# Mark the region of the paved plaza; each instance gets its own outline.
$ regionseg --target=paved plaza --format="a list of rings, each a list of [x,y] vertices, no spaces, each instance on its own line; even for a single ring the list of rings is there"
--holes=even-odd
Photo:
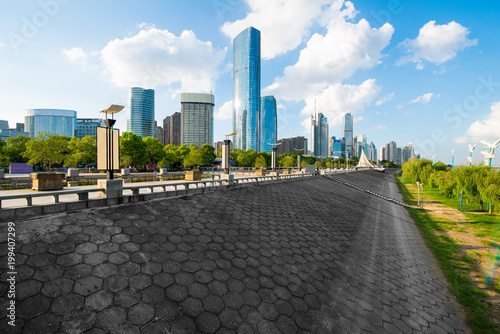
[[[368,171],[330,176],[321,176],[278,183],[223,190],[197,195],[151,201],[36,218],[16,222],[17,243],[16,252],[16,327],[8,326],[6,317],[1,318],[0,333],[145,333],[149,334],[214,333],[468,333],[459,310],[436,263],[405,208],[393,200],[401,200],[393,174]],[[4,315],[8,304],[5,268],[7,260],[4,255],[0,258],[3,274],[0,287],[0,304]],[[7,245],[2,238],[1,255],[6,254]],[[7,223],[0,223],[2,233]]]

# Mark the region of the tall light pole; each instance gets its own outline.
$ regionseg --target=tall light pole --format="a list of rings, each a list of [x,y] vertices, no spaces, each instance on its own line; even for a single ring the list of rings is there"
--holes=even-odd
[[[234,136],[238,133],[237,132],[236,130],[234,133],[228,134],[225,135],[226,139],[224,141],[222,148],[221,166],[224,172],[224,174],[230,174],[230,162],[229,158],[230,148],[230,142],[229,137]]]
[[[472,158],[473,152],[476,147],[476,145],[472,146],[473,145],[469,144],[469,149],[470,155],[467,159],[469,163],[469,166],[473,165],[472,164]]]
[[[273,146],[272,150],[272,154],[271,167],[273,172],[276,172],[276,166],[277,150],[277,146],[282,144],[280,143],[269,143],[267,144]]]
[[[494,151],[497,146],[500,142],[500,139],[492,143],[489,143],[485,141],[479,141],[487,146],[483,147],[483,149],[489,149],[489,152],[485,152],[481,151],[481,153],[485,156],[485,160],[488,160],[489,158],[489,167],[491,168],[492,159],[494,158]]]
[[[299,149],[294,148],[294,150],[298,152],[298,158],[297,156],[298,160],[297,158],[298,164],[298,169],[300,172],[301,168],[301,157],[302,153],[301,152],[305,150],[305,148]]]
[[[108,180],[113,180],[113,173],[115,169],[119,167],[119,147],[114,148],[118,144],[119,130],[112,130],[116,120],[114,120],[114,115],[122,110],[125,106],[117,105],[112,105],[108,108],[100,111],[101,113],[105,113],[106,117],[104,121],[106,128],[98,127],[96,139],[97,139],[97,147],[98,165],[97,169],[106,170]],[[112,118],[108,119],[108,113]]]

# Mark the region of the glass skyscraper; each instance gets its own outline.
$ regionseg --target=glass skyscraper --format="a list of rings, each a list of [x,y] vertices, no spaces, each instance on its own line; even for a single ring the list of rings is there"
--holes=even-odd
[[[210,94],[188,93],[181,93],[181,140],[182,144],[188,145],[193,144],[200,147],[204,144],[213,145],[213,112],[215,101],[214,95]]]
[[[127,132],[131,132],[144,138],[147,137],[154,137],[155,119],[154,96],[154,90],[150,89],[146,89],[139,87],[131,87],[129,95],[130,100],[129,109],[129,117],[127,120]]]
[[[359,159],[361,156],[361,151],[362,149],[367,157],[368,157],[369,154],[368,149],[367,139],[366,135],[358,135],[357,138],[357,155],[356,155]]]
[[[260,149],[259,124],[260,115],[259,111],[260,105],[260,61],[261,57],[260,42],[260,31],[252,27],[249,27],[236,36],[233,41],[233,131],[238,131],[234,138],[234,148],[238,148],[244,150],[249,149],[253,149],[257,151]]]
[[[353,117],[350,113],[346,113],[343,118],[342,121],[342,129],[343,135],[345,142],[345,149],[348,153],[349,154],[349,158],[353,156],[353,124]]]
[[[272,145],[268,145],[271,143],[273,144],[277,142],[277,115],[276,100],[274,96],[266,96],[261,98],[260,113],[260,151],[265,152],[272,152]]]
[[[47,132],[70,137],[74,137],[77,120],[77,112],[73,110],[53,109],[27,109],[25,112],[25,131],[29,133],[30,138],[34,138],[41,132]]]
[[[318,113],[315,115],[311,115],[311,123],[312,129],[311,133],[312,141],[311,146],[312,152],[312,156],[321,157],[326,157],[330,156],[328,152],[329,137],[328,132],[328,122],[326,117],[322,113]]]
[[[78,118],[77,121],[77,125],[75,133],[75,137],[82,139],[83,137],[88,136],[96,136],[97,128],[98,127],[103,127],[105,126],[103,120],[99,118],[90,118],[92,119],[87,118],[83,119],[84,118]]]

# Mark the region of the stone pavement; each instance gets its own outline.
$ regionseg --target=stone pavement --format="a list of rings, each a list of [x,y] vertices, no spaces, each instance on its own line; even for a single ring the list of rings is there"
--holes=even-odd
[[[16,328],[9,327],[4,316],[0,324],[0,333],[304,333],[468,333],[436,263],[429,252],[404,207],[368,193],[333,181],[333,177],[400,200],[393,177],[390,173],[359,172],[354,174],[323,177],[220,191],[201,195],[157,200],[16,222],[17,242]],[[4,315],[8,301],[5,273],[0,284],[0,306]],[[3,256],[0,261],[3,270],[8,260]],[[6,244],[1,243],[1,255],[5,254]]]

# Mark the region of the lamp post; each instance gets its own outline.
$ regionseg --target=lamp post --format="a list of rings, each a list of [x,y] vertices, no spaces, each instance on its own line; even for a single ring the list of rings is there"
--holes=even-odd
[[[224,174],[230,174],[230,160],[229,156],[230,150],[230,142],[229,137],[233,136],[237,134],[237,131],[234,132],[230,134],[225,135],[226,138],[223,143],[222,150],[221,166],[223,170]]]
[[[305,150],[305,148],[299,149],[294,148],[294,150],[298,152],[298,158],[297,156],[298,165],[298,169],[300,173],[301,167],[301,157],[302,153],[301,152]]]
[[[115,168],[119,167],[119,155],[115,146],[118,142],[119,132],[118,130],[112,130],[116,120],[114,120],[114,115],[122,110],[125,106],[117,105],[112,105],[108,108],[100,111],[101,113],[105,113],[106,117],[104,121],[106,128],[98,128],[97,133],[98,166],[98,169],[103,169],[107,171],[107,180],[113,180],[114,176],[113,174]],[[108,114],[110,114],[112,118],[108,119]]]
[[[469,163],[469,166],[473,165],[472,164],[472,158],[473,152],[476,147],[476,145],[472,146],[473,145],[469,144],[469,149],[470,155],[467,159]]]
[[[277,150],[277,146],[282,144],[280,143],[269,143],[267,144],[273,146],[272,148],[272,152],[271,167],[273,172],[276,172],[276,166]]]

